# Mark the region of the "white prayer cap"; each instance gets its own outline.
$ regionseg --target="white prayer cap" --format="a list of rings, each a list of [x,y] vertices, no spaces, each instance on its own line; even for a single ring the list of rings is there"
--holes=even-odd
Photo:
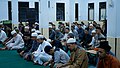
[[[92,30],[92,33],[96,33],[96,31],[94,30]]]
[[[58,28],[56,28],[56,30],[61,30]]]
[[[25,22],[28,23],[30,22]]]
[[[34,32],[37,30],[35,29],[30,30],[33,32]]]
[[[93,26],[93,24],[88,25],[91,26]]]
[[[31,36],[33,37],[37,37],[39,35],[36,33],[32,33]]]
[[[41,33],[40,34],[42,33],[38,30],[34,31],[37,33]]]
[[[0,25],[3,25],[3,23],[0,23]]]
[[[29,29],[29,27],[27,26],[25,26],[25,29]]]
[[[38,34],[37,39],[43,39],[45,37],[43,35],[39,35]]]
[[[11,33],[12,35],[16,33],[17,33],[14,29]]]
[[[51,39],[47,39],[48,42],[52,42],[52,40]]]
[[[49,28],[52,28],[52,26],[49,26]]]
[[[76,41],[77,40],[73,38],[69,38],[67,41],[67,43],[75,43]]]
[[[39,23],[35,22],[36,25],[39,25],[37,24]]]

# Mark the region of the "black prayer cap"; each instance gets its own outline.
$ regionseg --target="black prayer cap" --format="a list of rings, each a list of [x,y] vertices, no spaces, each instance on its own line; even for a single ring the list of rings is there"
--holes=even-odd
[[[101,45],[97,48],[101,48],[108,52],[110,51],[111,47],[109,45],[108,41],[101,41],[100,44]]]
[[[99,27],[96,27],[96,29],[103,30]]]
[[[85,28],[85,30],[89,31],[89,28]]]
[[[74,38],[74,34],[72,33],[68,33],[68,36],[70,36],[70,38]]]
[[[51,52],[49,51],[53,48],[50,46],[46,46],[44,49],[44,50],[46,53]]]
[[[98,38],[98,40],[106,40],[106,38]]]

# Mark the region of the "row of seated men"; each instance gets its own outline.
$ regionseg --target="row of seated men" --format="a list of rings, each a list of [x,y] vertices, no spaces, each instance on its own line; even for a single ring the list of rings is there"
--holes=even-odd
[[[88,68],[88,61],[89,61],[87,53],[83,46],[79,45],[78,40],[77,42],[73,35],[73,37],[72,38],[70,33],[69,35],[68,33],[66,41],[63,43],[66,43],[66,45],[64,44],[65,46],[62,45],[60,41],[56,40],[52,41],[48,40],[47,41],[43,35],[39,35],[35,32],[31,33],[31,39],[27,38],[27,37],[23,40],[21,35],[14,30],[10,33],[13,35],[13,38],[10,40],[6,42],[4,42],[4,41],[6,37],[3,38],[2,34],[5,35],[5,33],[1,28],[0,32],[2,37],[0,40],[2,44],[3,43],[5,47],[4,48],[0,48],[2,50],[7,49],[11,50],[12,49],[17,49],[18,53],[25,59],[31,61],[33,61],[35,65],[36,64],[47,66],[48,65],[53,68],[76,68]],[[111,47],[109,45],[108,41],[105,40],[100,42],[98,47],[96,48],[90,48],[95,50],[99,53],[95,53],[98,54],[99,60],[97,66],[97,68],[120,68],[120,62],[116,58],[111,55],[110,56],[110,51]],[[70,54],[67,53],[69,49],[70,53]],[[26,41],[28,42],[23,42]]]

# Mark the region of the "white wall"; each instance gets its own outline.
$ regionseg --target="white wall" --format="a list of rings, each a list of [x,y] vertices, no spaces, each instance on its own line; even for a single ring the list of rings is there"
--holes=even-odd
[[[35,1],[34,0],[30,0],[29,3],[29,8],[35,8]]]
[[[94,19],[95,21],[99,21],[99,2],[106,2],[108,0],[89,0],[85,3],[87,3],[85,11],[86,11],[86,14],[83,13],[83,15],[86,15],[86,18],[84,19],[88,20],[88,3],[94,3]],[[80,8],[83,9],[84,9],[84,7]]]
[[[96,0],[75,0],[76,4],[78,2],[80,2],[79,7],[79,13],[78,17],[79,15],[79,20],[88,20],[88,3],[94,3],[94,8],[95,6],[94,11],[94,19],[95,21],[99,21],[99,2],[104,2],[108,0],[98,0],[100,1]],[[50,6],[49,10],[49,14],[50,18],[49,16],[49,21],[56,21],[56,3],[65,3],[65,21],[70,21],[69,16],[70,16],[69,13],[69,6],[68,8],[69,4],[69,1],[71,0],[47,0],[45,1],[50,1],[51,8]],[[35,1],[29,0],[19,0],[17,1],[26,2],[30,2],[31,5],[33,5],[34,2],[39,2],[39,0],[33,0]],[[1,9],[0,13],[1,12],[7,13],[7,14],[2,15],[7,17],[5,18],[8,18],[8,13],[7,11],[9,10],[5,8],[4,10],[3,8],[3,12]],[[2,3],[2,1],[6,1],[8,0],[1,0],[0,4],[1,2],[0,6],[1,5],[6,3]],[[34,8],[34,6],[29,6],[31,7],[29,8]],[[8,3],[7,5],[7,2],[5,6],[7,7]],[[10,0],[7,1],[11,1],[12,0]]]
[[[94,19],[95,21],[99,21],[99,2],[105,2],[107,0],[98,0],[100,1],[96,0],[80,0],[78,1],[79,5],[79,20],[88,20],[88,3],[94,3]]]
[[[75,0],[75,3],[79,3],[78,7],[79,5],[79,13],[78,17],[79,15],[79,20],[88,20],[88,3],[94,3],[94,8],[95,6],[94,11],[94,19],[95,21],[99,21],[99,2],[106,2],[106,0],[98,0],[100,1],[96,0]],[[70,11],[69,6],[70,6],[69,1],[71,0],[51,0],[52,4],[51,5],[52,7],[50,9],[50,14],[51,18],[50,16],[50,21],[56,21],[56,3],[65,3],[65,21],[70,21],[70,17],[69,19],[70,15]]]
[[[120,1],[120,0],[116,0],[116,16],[117,14],[116,19],[117,25],[116,23],[117,29],[116,35],[118,35],[115,37],[120,38],[120,28],[119,30],[120,26],[120,3],[119,5]]]
[[[55,14],[56,16],[55,12],[56,13],[55,0],[49,0],[50,2],[50,8],[48,8],[49,12],[48,10],[49,14],[49,18],[48,18],[50,22],[52,22],[56,21],[56,19]]]
[[[4,20],[8,20],[8,1],[6,0],[0,0],[0,21]]]
[[[99,21],[99,2],[103,2],[107,0],[99,0],[101,1],[95,0],[75,0],[76,3],[80,2],[79,5],[79,13],[78,17],[79,15],[79,20],[88,20],[88,3],[94,3],[94,8],[95,6],[94,11],[94,19],[95,21]],[[47,0],[45,1],[50,1],[50,5],[51,7],[49,9],[49,16],[51,16],[47,19],[50,19],[48,20],[53,22],[56,21],[56,3],[65,3],[65,21],[70,21],[70,17],[69,19],[70,15],[70,11],[68,5],[69,7],[69,1],[71,0]],[[24,1],[28,2],[26,1],[30,2],[31,5],[32,5],[33,1],[29,0],[17,0],[19,1],[26,2]],[[33,0],[35,1],[33,2],[37,2],[40,0]],[[33,6],[31,6],[31,7],[35,7]]]
[[[112,45],[111,46],[112,46],[112,50],[114,52],[116,51],[116,56],[120,60],[120,13],[119,13],[120,12],[120,4],[119,3],[120,3],[120,0],[112,0],[113,2],[112,2],[112,5],[113,5],[112,7],[109,6],[110,2],[109,2],[110,0],[107,2],[107,7],[108,7],[107,15],[109,16],[107,17],[108,25],[107,25],[107,32],[108,34],[107,34],[108,38],[110,38],[110,40],[113,40],[110,42]],[[116,45],[115,45],[115,41],[114,41],[116,37]],[[113,44],[112,43],[113,43]]]
[[[19,18],[18,13],[18,0],[12,0],[11,4],[12,6],[12,23],[14,24],[18,24],[18,18],[19,20],[18,16]]]
[[[88,10],[87,5],[88,7],[88,1],[86,0],[80,0],[79,3],[80,1],[79,8],[79,20],[88,20]]]
[[[17,0],[20,2],[29,2],[31,0]],[[32,0],[35,2],[39,2],[39,0]],[[7,1],[11,1],[13,0],[9,0]]]
[[[110,7],[108,3],[108,13],[107,11],[108,19],[108,31],[107,29],[108,33],[108,37],[116,38],[120,38],[120,29],[119,31],[120,23],[120,12],[119,14],[120,10],[120,3],[119,5],[120,1],[120,0],[113,0],[113,7]],[[112,27],[112,28],[111,29],[111,27]]]
[[[48,28],[49,19],[48,21],[49,14],[48,12],[49,12],[47,4],[49,3],[45,0],[41,0],[40,3],[40,13],[39,17],[40,15],[39,23],[41,28]]]
[[[68,8],[69,4],[69,0],[64,1],[66,0],[55,0],[55,21],[56,19],[56,3],[65,3],[65,21],[69,21],[69,6]]]
[[[75,1],[73,0],[71,1],[69,0],[69,22],[72,23],[75,21]]]

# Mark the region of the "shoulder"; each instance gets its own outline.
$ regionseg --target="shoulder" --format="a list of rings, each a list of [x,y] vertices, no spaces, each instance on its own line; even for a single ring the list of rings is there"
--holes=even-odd
[[[1,30],[2,31],[0,32],[5,34],[5,31]]]
[[[78,51],[77,52],[80,56],[82,54],[86,54],[86,51],[82,49],[78,48],[77,47]]]
[[[120,61],[115,57],[111,55],[110,56],[111,63],[117,65],[115,64],[119,64],[120,66]]]
[[[110,63],[111,67],[117,68],[120,68],[120,62],[117,58],[113,57],[112,61],[111,59],[111,65]]]
[[[18,39],[19,38],[21,38],[23,37],[19,34],[17,34]]]
[[[48,42],[46,41],[42,42],[46,44],[46,45],[50,45],[50,46],[52,45]]]
[[[55,51],[54,56],[60,56],[60,51]]]

